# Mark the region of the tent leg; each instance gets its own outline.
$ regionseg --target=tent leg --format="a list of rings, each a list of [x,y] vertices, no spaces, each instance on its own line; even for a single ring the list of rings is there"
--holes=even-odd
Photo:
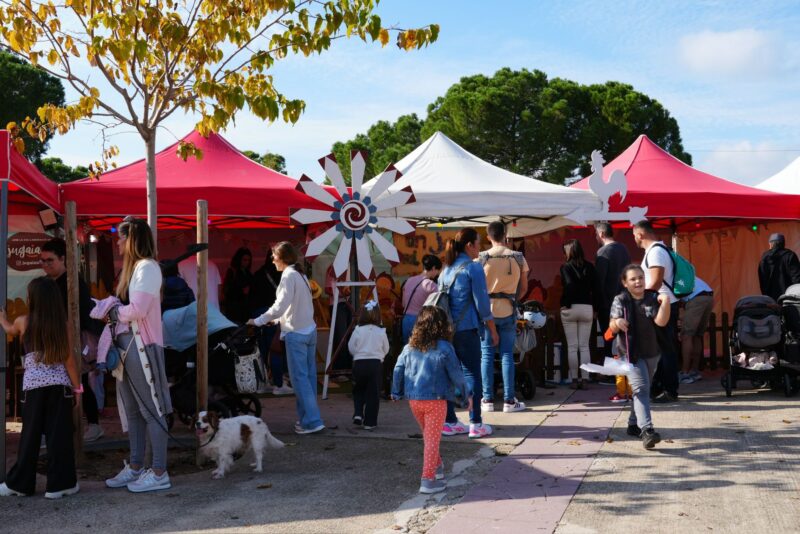
[[[0,256],[0,307],[5,308],[7,295],[7,255],[8,223],[8,181],[2,181],[0,195],[0,250],[4,251]],[[6,411],[7,407],[6,400],[7,348],[7,339],[4,333],[0,344],[0,388],[2,392],[3,406],[0,412],[0,424],[3,430],[3,434],[0,440],[0,482],[4,482],[6,475]]]
[[[330,377],[328,373],[328,367],[330,366],[333,348],[333,342],[334,338],[333,333],[333,329],[336,322],[338,307],[337,303],[338,303],[339,290],[338,285],[334,283],[332,301],[334,303],[329,332],[324,371],[322,398],[323,400],[327,400],[328,396],[328,389]]]

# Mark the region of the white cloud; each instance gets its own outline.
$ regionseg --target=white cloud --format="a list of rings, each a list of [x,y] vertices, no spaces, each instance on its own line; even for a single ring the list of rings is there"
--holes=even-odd
[[[748,141],[718,144],[711,152],[693,152],[694,162],[694,167],[719,177],[747,185],[754,185],[777,173],[785,167],[800,154],[796,151],[789,151],[771,142],[752,143]]]
[[[720,77],[745,81],[756,81],[759,77],[775,74],[781,67],[782,51],[779,41],[770,33],[752,29],[742,29],[726,32],[703,31],[682,37],[679,42],[679,55],[683,64],[696,75],[707,77]]]

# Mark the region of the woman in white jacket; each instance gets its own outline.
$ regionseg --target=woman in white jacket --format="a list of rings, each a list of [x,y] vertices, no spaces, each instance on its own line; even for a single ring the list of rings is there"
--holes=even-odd
[[[289,370],[296,397],[296,404],[299,420],[295,427],[295,432],[299,434],[309,434],[323,430],[325,426],[322,420],[316,398],[317,388],[316,347],[317,334],[310,286],[306,277],[297,267],[298,253],[290,242],[280,242],[272,248],[273,263],[282,274],[274,304],[262,315],[247,322],[252,325],[263,326],[277,319],[280,321],[281,337],[285,342]]]

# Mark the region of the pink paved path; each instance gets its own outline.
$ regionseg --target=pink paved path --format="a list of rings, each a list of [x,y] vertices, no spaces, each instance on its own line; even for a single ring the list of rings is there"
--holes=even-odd
[[[459,503],[446,513],[429,532],[433,534],[502,532],[506,534],[540,532],[552,532],[557,525],[619,415],[622,406],[610,404],[607,400],[612,388],[595,386],[588,390],[576,392],[549,416],[544,423],[532,431],[520,445],[491,471],[484,480],[470,488]]]

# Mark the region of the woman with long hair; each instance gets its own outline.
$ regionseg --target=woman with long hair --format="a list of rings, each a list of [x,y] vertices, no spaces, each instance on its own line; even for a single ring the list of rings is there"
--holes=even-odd
[[[166,417],[172,410],[164,364],[163,338],[160,301],[162,281],[161,270],[155,258],[155,248],[152,233],[146,221],[127,216],[118,228],[118,250],[122,257],[123,265],[116,290],[116,295],[122,305],[109,312],[112,320],[127,326],[127,331],[116,334],[116,344],[124,358],[122,362],[122,377],[117,384],[127,420],[131,452],[130,460],[116,476],[105,481],[109,488],[127,487],[132,492],[146,492],[171,488],[171,483],[166,469],[168,436]],[[152,467],[144,469],[144,457],[147,438],[152,449]]]
[[[317,388],[316,347],[317,335],[313,304],[309,282],[298,263],[298,253],[290,242],[280,242],[272,248],[274,266],[282,273],[274,304],[263,314],[256,318],[248,320],[247,324],[261,327],[279,318],[282,338],[285,342],[289,370],[296,397],[296,405],[299,421],[294,430],[299,434],[309,434],[323,430],[325,426],[322,420],[316,398]]]
[[[253,306],[251,293],[253,288],[254,279],[251,271],[252,263],[252,253],[247,247],[240,247],[232,257],[230,266],[226,272],[223,282],[223,300],[222,304],[224,313],[230,320],[239,324],[245,323],[250,317]]]
[[[498,336],[491,311],[485,275],[483,267],[474,261],[478,257],[480,250],[480,236],[474,228],[466,228],[459,231],[453,239],[448,240],[445,247],[444,267],[439,278],[439,291],[448,291],[451,317],[454,321],[453,345],[457,356],[461,363],[466,380],[473,397],[470,412],[470,428],[457,420],[454,403],[448,401],[446,421],[442,430],[442,435],[451,435],[469,433],[469,438],[478,438],[488,436],[493,432],[491,426],[482,422],[481,411],[482,377],[481,372],[481,337],[490,336],[494,347],[498,344]]]
[[[572,239],[563,244],[565,262],[560,269],[563,291],[561,299],[561,317],[568,348],[569,375],[572,380],[571,388],[576,389],[584,389],[584,380],[583,376],[586,372],[580,369],[580,364],[590,362],[589,340],[594,319],[594,310],[593,305],[595,298],[596,277],[594,267],[591,263],[585,260],[582,248],[578,240]]]
[[[17,461],[8,473],[5,483],[0,484],[0,496],[14,496],[31,495],[35,492],[36,473],[42,435],[45,436],[47,447],[47,480],[45,498],[56,499],[79,492],[75,468],[73,440],[72,408],[75,396],[82,392],[77,366],[69,347],[67,332],[67,318],[57,283],[46,277],[40,277],[29,282],[27,301],[29,315],[18,317],[13,324],[8,322],[4,311],[0,309],[0,324],[8,335],[21,335],[26,354],[24,358],[22,430],[18,447]]]

